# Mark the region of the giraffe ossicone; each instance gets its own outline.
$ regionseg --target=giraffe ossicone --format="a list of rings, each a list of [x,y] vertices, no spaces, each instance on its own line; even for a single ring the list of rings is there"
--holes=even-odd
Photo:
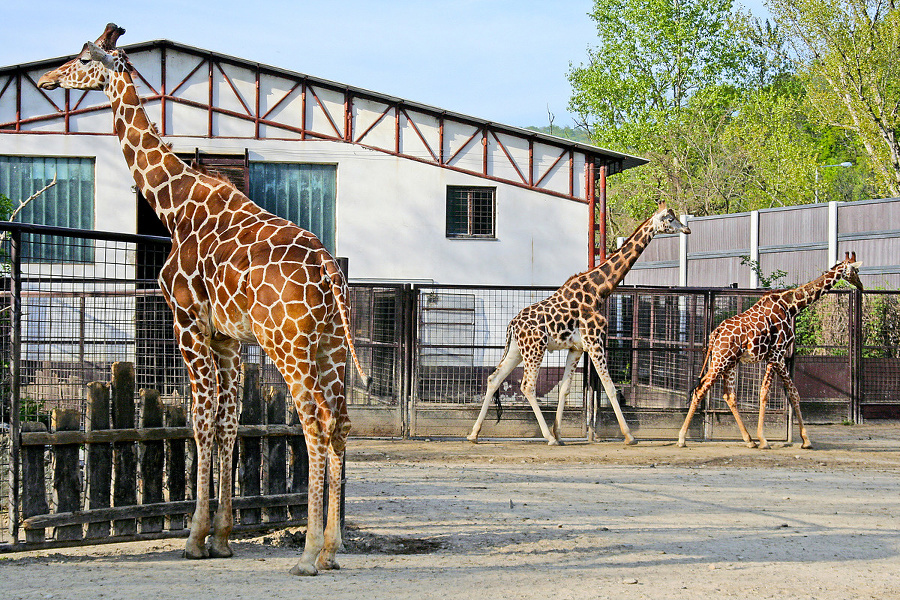
[[[351,333],[347,283],[335,261],[315,235],[258,207],[226,180],[188,166],[173,153],[147,117],[132,78],[133,66],[115,43],[125,30],[110,23],[95,43],[87,42],[78,56],[41,77],[37,85],[43,89],[65,88],[104,91],[110,100],[115,131],[136,186],[171,233],[173,247],[160,273],[161,290],[173,313],[175,335],[190,376],[192,392],[192,421],[198,454],[197,501],[185,550],[186,558],[227,557],[233,554],[228,540],[232,527],[232,462],[238,422],[240,343],[257,342],[274,362],[288,386],[303,427],[309,458],[308,524],[304,551],[292,573],[312,576],[322,569],[338,569],[334,556],[341,543],[340,494],[345,445],[350,428],[344,386],[344,373],[348,350],[364,384],[369,382],[357,358]],[[213,445],[219,443],[219,505],[211,522],[209,512],[209,494]],[[322,528],[326,463],[329,489],[327,524]]]
[[[487,387],[480,412],[467,439],[476,443],[493,397],[497,406],[498,422],[501,408],[499,390],[502,383],[520,363],[525,363],[521,388],[535,415],[542,434],[550,445],[559,445],[563,412],[575,368],[583,353],[587,352],[600,379],[627,445],[635,443],[618,402],[617,391],[608,371],[605,348],[608,322],[603,313],[604,301],[622,280],[656,234],[690,233],[690,229],[679,221],[672,210],[662,201],[655,213],[640,225],[626,241],[600,265],[583,273],[572,276],[551,296],[525,308],[512,319],[507,327],[505,348],[500,363],[487,380]],[[567,350],[566,366],[559,386],[559,399],[552,430],[548,427],[539,407],[535,393],[537,376],[545,352]]]
[[[765,362],[766,366],[759,394],[759,413],[757,429],[758,448],[764,449],[770,447],[764,435],[764,421],[769,390],[775,373],[781,379],[797,419],[803,448],[808,449],[812,447],[801,413],[799,392],[790,377],[785,361],[795,342],[795,318],[805,308],[817,300],[842,279],[859,289],[863,289],[858,273],[862,263],[857,261],[855,253],[845,253],[845,259],[814,280],[796,288],[768,292],[746,311],[722,321],[710,334],[698,384],[692,391],[687,415],[679,433],[677,445],[684,448],[689,425],[699,404],[719,377],[723,378],[723,396],[736,421],[742,437],[748,447],[756,447],[740,417],[735,392],[736,370],[738,362],[749,363]]]

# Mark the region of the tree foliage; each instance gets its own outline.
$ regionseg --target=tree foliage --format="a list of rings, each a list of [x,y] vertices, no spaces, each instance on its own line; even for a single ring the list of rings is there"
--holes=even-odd
[[[900,196],[900,141],[897,137],[897,130],[900,125],[900,63],[897,58],[900,47],[900,14],[893,0],[768,0],[767,5],[777,21],[789,32],[797,68],[802,75],[810,103],[825,124],[852,132],[865,152],[867,162],[873,173],[878,192]]]
[[[818,189],[821,200],[863,198],[873,190],[864,166],[847,169],[818,169],[823,164],[851,161],[858,164],[867,152],[857,139],[818,117],[808,78],[788,52],[793,32],[781,22],[763,22],[734,10],[731,0],[595,0],[591,18],[597,23],[597,46],[589,50],[587,63],[570,67],[568,75],[573,92],[569,107],[577,116],[576,123],[600,146],[648,157],[650,164],[615,176],[610,180],[608,211],[615,234],[625,234],[661,199],[685,213],[706,215],[812,202]]]

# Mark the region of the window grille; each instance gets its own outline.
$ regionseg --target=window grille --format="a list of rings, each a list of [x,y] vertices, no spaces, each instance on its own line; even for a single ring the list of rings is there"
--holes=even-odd
[[[447,237],[454,238],[496,238],[496,205],[495,196],[496,188],[488,187],[475,187],[447,186]]]

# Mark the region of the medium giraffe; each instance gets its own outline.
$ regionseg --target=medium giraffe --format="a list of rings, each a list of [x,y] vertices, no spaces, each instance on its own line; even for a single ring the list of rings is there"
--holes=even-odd
[[[784,386],[798,421],[803,448],[807,449],[812,447],[802,419],[799,394],[789,375],[785,362],[795,340],[795,319],[798,313],[818,299],[840,280],[844,279],[859,289],[864,289],[857,273],[862,263],[856,261],[855,252],[812,281],[793,289],[767,293],[745,312],[726,319],[715,328],[710,335],[703,367],[705,371],[693,392],[687,416],[680,430],[677,445],[684,448],[687,430],[697,407],[717,378],[723,377],[724,387],[723,396],[735,418],[743,439],[749,448],[756,447],[741,419],[736,402],[735,385],[737,363],[767,362],[759,394],[760,402],[757,436],[761,450],[770,447],[763,433],[766,405],[773,374],[777,373]]]
[[[542,433],[550,445],[558,445],[564,406],[575,367],[583,353],[587,352],[601,380],[627,444],[635,443],[618,403],[614,384],[607,370],[605,351],[607,321],[603,313],[604,299],[610,295],[657,233],[690,233],[690,229],[678,221],[673,211],[662,202],[655,213],[638,227],[623,245],[604,262],[591,270],[571,277],[550,297],[524,308],[508,323],[505,350],[499,365],[489,377],[481,411],[467,439],[476,443],[492,397],[499,407],[499,387],[517,365],[525,362],[521,388],[535,414]],[[545,352],[567,349],[568,353],[559,391],[559,400],[552,432],[548,427],[539,408],[535,394],[537,374]]]
[[[334,556],[341,543],[339,500],[345,444],[350,427],[343,384],[347,347],[363,379],[367,380],[356,356],[350,332],[347,283],[332,257],[313,234],[258,207],[226,180],[187,166],[166,145],[145,114],[132,78],[132,67],[124,52],[114,46],[124,30],[111,23],[95,43],[88,42],[77,57],[43,76],[37,85],[44,89],[66,88],[105,91],[111,103],[115,130],[138,189],[171,233],[172,249],[159,277],[162,291],[173,313],[175,335],[191,379],[194,435],[198,452],[197,501],[184,554],[187,558],[226,557],[233,555],[228,540],[232,527],[232,458],[238,423],[240,342],[258,342],[278,368],[288,386],[303,427],[309,458],[308,524],[304,552],[291,573],[311,576],[321,569],[338,569]],[[209,512],[209,490],[213,446],[219,442],[219,505],[211,524]],[[329,504],[326,527],[322,526],[326,461],[328,468]]]

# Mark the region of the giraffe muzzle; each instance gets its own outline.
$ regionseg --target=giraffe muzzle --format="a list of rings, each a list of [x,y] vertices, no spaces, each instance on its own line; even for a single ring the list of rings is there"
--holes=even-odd
[[[40,89],[51,90],[58,88],[60,84],[56,79],[52,77],[50,73],[42,75],[38,82],[37,85]]]

